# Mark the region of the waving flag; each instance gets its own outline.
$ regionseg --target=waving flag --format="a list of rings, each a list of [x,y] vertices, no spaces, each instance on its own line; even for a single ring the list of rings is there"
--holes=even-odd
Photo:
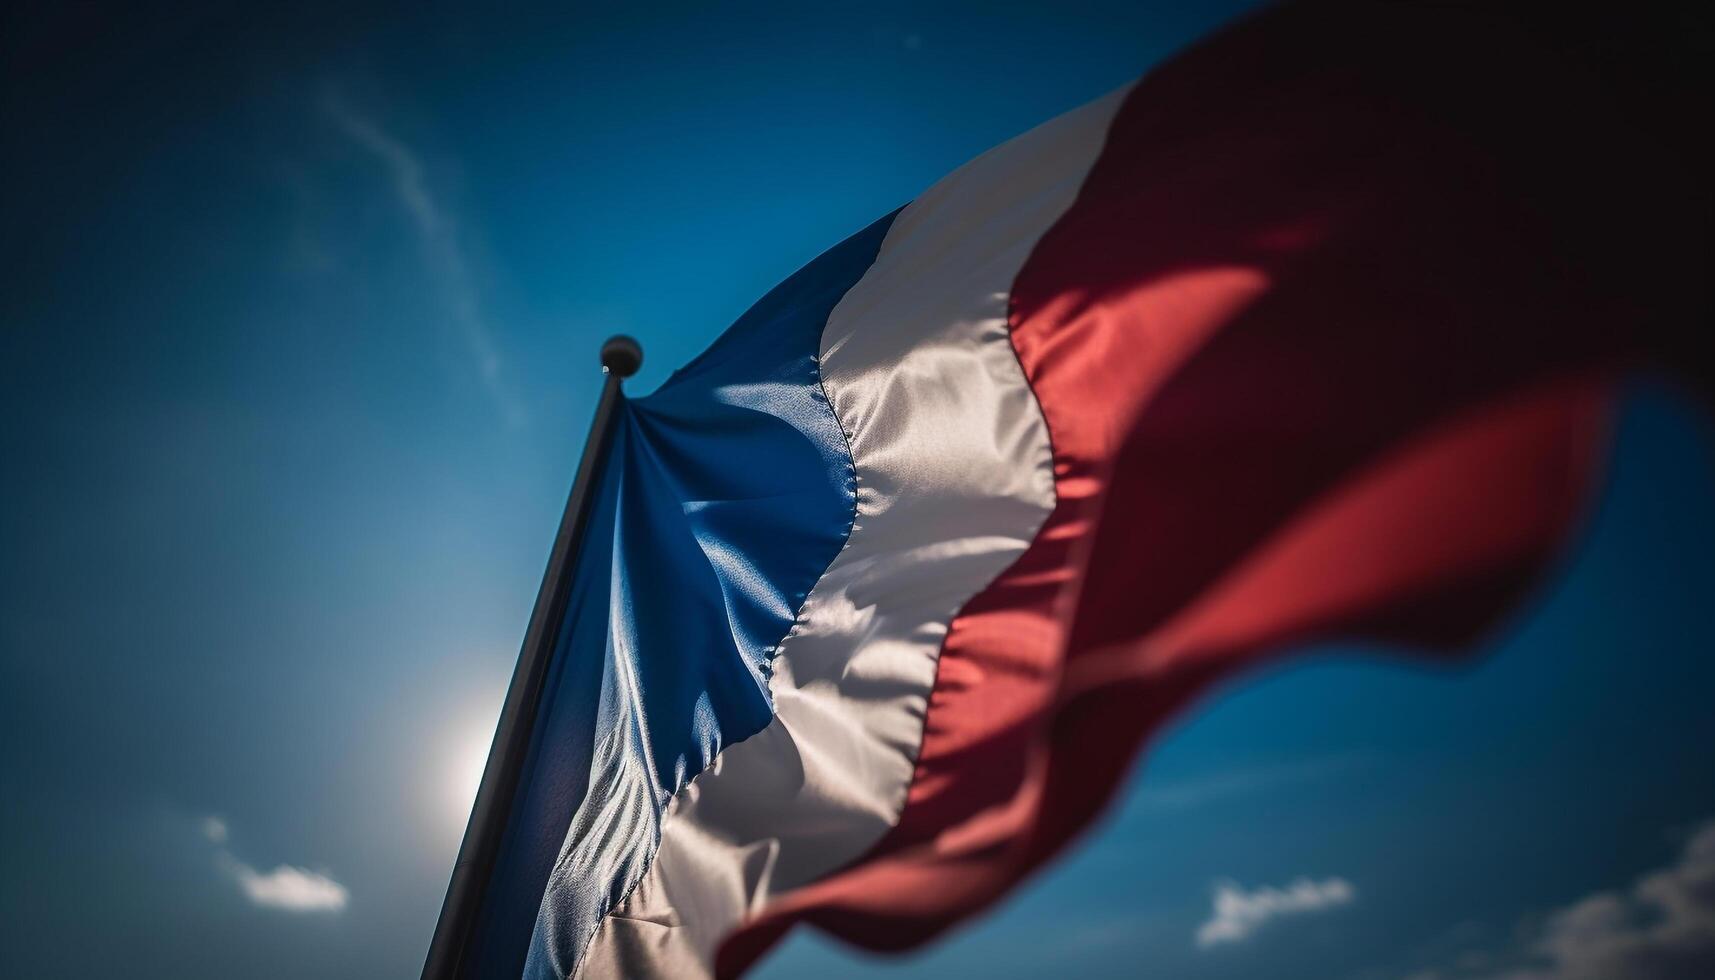
[[[460,976],[603,977],[734,975],[799,920],[874,949],[910,947],[992,902],[1086,827],[1162,721],[1214,682],[1288,644],[1356,637],[1452,649],[1476,635],[1526,589],[1578,516],[1596,463],[1610,378],[1698,309],[1697,252],[1653,225],[1645,263],[1616,245],[1636,216],[1590,196],[1591,176],[1676,175],[1671,153],[1639,136],[1622,149],[1584,141],[1618,124],[1572,61],[1491,15],[1333,7],[1274,10],[1148,76],[982,156],[793,275],[652,396],[618,403],[515,794],[458,968]],[[1551,107],[1582,99],[1577,124]]]

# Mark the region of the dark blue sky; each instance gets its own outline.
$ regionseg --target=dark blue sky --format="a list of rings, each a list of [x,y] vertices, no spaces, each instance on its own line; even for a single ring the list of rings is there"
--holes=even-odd
[[[887,5],[860,8],[568,9],[553,15],[429,7],[390,17],[354,5],[294,15],[14,13],[6,44],[0,381],[0,973],[32,977],[411,977],[420,968],[475,781],[597,391],[596,345],[618,330],[643,339],[649,361],[632,388],[647,392],[790,271],[989,146],[1123,83],[1244,6],[1051,3],[1031,7]],[[1657,912],[1631,890],[1638,875],[1663,869],[1670,884],[1703,881],[1696,832],[1715,816],[1715,433],[1706,414],[1662,384],[1633,387],[1593,518],[1533,602],[1467,666],[1429,669],[1377,651],[1322,651],[1233,686],[1167,733],[1114,817],[1085,846],[989,918],[891,972],[897,976],[1490,977],[1525,962],[1570,979],[1595,956],[1656,941],[1630,918],[1602,925],[1606,952],[1567,952],[1564,910],[1602,893],[1647,924]],[[874,975],[875,963],[800,936],[765,964],[764,977]],[[1699,947],[1652,948],[1641,979],[1693,976],[1715,948],[1715,905],[1685,912]]]

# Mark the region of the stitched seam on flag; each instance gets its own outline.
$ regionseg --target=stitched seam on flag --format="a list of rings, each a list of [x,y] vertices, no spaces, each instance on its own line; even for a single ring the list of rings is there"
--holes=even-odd
[[[909,803],[911,789],[922,780],[921,759],[934,707],[934,693],[940,685],[940,673],[947,641],[952,635],[954,626],[965,614],[970,604],[990,590],[994,584],[1009,575],[1030,552],[1060,506],[1059,485],[1054,473],[1058,453],[1045,411],[1012,339],[1015,309],[1012,289],[1009,285],[1005,308],[1006,346],[1019,370],[1020,377],[1039,415],[1048,448],[1046,462],[1037,461],[1038,472],[1046,471],[1047,483],[1052,500],[1047,511],[1030,535],[1028,544],[1017,556],[976,591],[972,593],[947,621],[946,633],[936,652],[933,674],[924,703],[922,723],[919,728],[916,748],[912,755],[912,775],[902,788],[895,808],[894,829],[900,825]],[[855,860],[824,877],[831,878],[869,861],[886,841],[889,835],[885,835]],[[1042,239],[1048,236],[1046,230],[1030,251],[1033,256]],[[1028,256],[1020,270],[1029,264]],[[1048,229],[1058,226],[1059,218]]]
[[[1134,82],[1132,89],[1119,101],[1103,133],[1101,144],[1091,158],[1076,193],[1061,214],[1041,232],[1008,287],[1005,312],[1006,346],[1019,370],[1019,374],[1040,416],[1049,451],[1046,464],[1048,482],[1053,502],[1024,549],[983,587],[971,595],[948,622],[947,630],[935,659],[935,669],[913,760],[913,775],[903,790],[894,824],[895,829],[903,824],[905,813],[910,805],[910,792],[924,777],[921,760],[934,708],[933,692],[939,688],[946,645],[959,621],[964,618],[971,604],[1012,573],[1034,550],[1043,531],[1052,523],[1061,503],[1058,479],[1055,470],[1060,454],[1048,416],[1014,340],[1017,313],[1015,290],[1019,278],[1030,266],[1043,242],[1056,232],[1083,196],[1088,179],[1105,152],[1113,128],[1136,89]],[[887,840],[886,835],[860,857],[826,878],[831,878],[867,862],[880,853]]]
[[[772,708],[774,704],[773,680],[775,675],[774,664],[782,649],[791,638],[799,633],[804,622],[803,614],[810,595],[850,545],[852,534],[857,529],[859,480],[851,440],[845,421],[841,419],[826,391],[821,365],[820,351],[812,355],[813,364],[812,373],[816,385],[810,396],[825,406],[841,434],[846,458],[846,488],[851,500],[851,509],[841,546],[810,588],[794,597],[797,604],[793,622],[781,639],[770,647],[762,667],[767,683],[764,693]],[[696,780],[695,776],[686,782],[687,787]]]
[[[840,547],[821,574],[808,590],[794,597],[797,603],[792,624],[780,640],[769,648],[762,667],[767,683],[764,693],[772,709],[774,705],[774,661],[788,641],[800,632],[804,622],[804,611],[810,596],[826,577],[827,573],[850,546],[852,535],[857,528],[859,478],[847,423],[840,417],[826,391],[822,368],[822,358],[819,349],[812,356],[812,375],[815,385],[810,397],[823,404],[839,429],[846,452],[846,488],[851,500],[850,518]],[[704,774],[711,771],[721,755],[729,749],[763,732],[776,723],[778,715],[771,715],[770,721],[751,735],[723,745],[707,765],[684,783],[669,799],[662,811],[655,838],[655,845],[644,858],[640,873],[624,890],[617,901],[597,917],[584,939],[578,958],[564,980],[577,976],[602,926],[609,917],[632,918],[616,911],[627,903],[637,888],[650,874],[665,835],[666,818],[679,798],[690,791]],[[856,287],[856,281],[847,291]]]
[[[1016,291],[1017,281],[1031,265],[1042,245],[1062,227],[1068,215],[1073,214],[1085,192],[1089,178],[1105,153],[1114,127],[1138,89],[1135,81],[1128,92],[1119,100],[1103,132],[1101,143],[1092,156],[1080,182],[1078,190],[1061,214],[1042,231],[1008,287],[1005,316],[1007,347],[1018,366],[1020,375],[1040,415],[1049,450],[1047,468],[1054,503],[1033,534],[1027,547],[982,589],[972,595],[951,619],[936,658],[934,678],[930,688],[931,696],[925,703],[924,718],[913,763],[913,774],[903,793],[894,827],[901,826],[910,803],[910,791],[923,777],[922,754],[934,708],[933,692],[939,687],[944,652],[956,626],[965,616],[971,604],[1014,571],[1035,549],[1043,531],[1051,525],[1061,505],[1060,487],[1055,468],[1060,456],[1053,429],[1030,374],[1024,364],[1014,338],[1017,324]],[[831,878],[867,862],[882,853],[889,840],[885,836],[859,858],[827,878]]]

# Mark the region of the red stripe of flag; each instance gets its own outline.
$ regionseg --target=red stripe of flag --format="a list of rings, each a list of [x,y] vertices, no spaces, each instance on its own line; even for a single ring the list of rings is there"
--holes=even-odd
[[[1637,248],[1693,268],[1683,235],[1592,197],[1594,180],[1685,180],[1671,151],[1636,134],[1585,64],[1501,13],[1437,8],[1314,6],[1272,10],[1180,58],[1133,91],[1075,205],[1040,243],[1014,286],[1013,342],[1054,440],[1058,506],[1031,549],[955,619],[943,648],[914,783],[900,823],[863,863],[776,903],[722,946],[720,973],[738,973],[798,919],[875,950],[914,946],[997,899],[1093,820],[1152,733],[1203,689],[1286,645],[1354,638],[1452,651],[1482,634],[1530,587],[1578,518],[1598,459],[1608,378],[1699,324],[1703,298],[1694,283],[1653,283]],[[1630,146],[1592,145],[1627,135]]]

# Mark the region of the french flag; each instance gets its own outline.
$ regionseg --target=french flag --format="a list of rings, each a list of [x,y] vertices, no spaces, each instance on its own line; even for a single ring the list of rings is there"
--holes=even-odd
[[[1613,379],[1640,361],[1672,361],[1677,337],[1703,310],[1701,253],[1637,215],[1659,202],[1634,180],[1623,208],[1587,181],[1673,173],[1673,153],[1624,121],[1580,61],[1495,11],[1335,5],[1273,9],[1223,33],[1146,77],[979,157],[787,279],[653,395],[617,403],[516,783],[478,907],[454,957],[457,976],[563,978],[736,976],[800,921],[874,950],[916,946],[1000,898],[1094,820],[1153,733],[1207,688],[1260,659],[1312,641],[1355,638],[1450,652],[1468,644],[1519,598],[1578,519],[1597,465]]]

